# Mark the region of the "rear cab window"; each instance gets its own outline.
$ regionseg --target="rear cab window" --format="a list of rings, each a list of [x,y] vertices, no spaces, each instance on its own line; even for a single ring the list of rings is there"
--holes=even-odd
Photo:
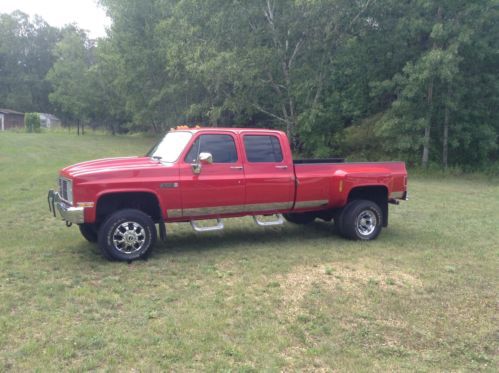
[[[265,135],[244,135],[243,140],[247,161],[251,163],[279,163],[283,161],[283,154],[279,139],[276,135]]]
[[[238,160],[236,145],[233,136],[226,134],[202,134],[195,140],[185,158],[185,162],[189,163],[193,163],[197,162],[199,154],[205,152],[211,153],[213,159],[213,163],[236,163]]]

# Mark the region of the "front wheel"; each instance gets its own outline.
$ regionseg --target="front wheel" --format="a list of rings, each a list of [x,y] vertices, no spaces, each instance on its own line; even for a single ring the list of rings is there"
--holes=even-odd
[[[381,209],[375,202],[367,200],[355,200],[348,204],[344,209],[339,219],[340,219],[339,229],[341,234],[346,237],[355,240],[373,240],[380,234],[383,223],[383,215]]]
[[[99,231],[99,247],[106,258],[123,261],[130,261],[146,257],[150,252],[156,241],[156,229],[154,223],[150,217],[142,211],[133,209],[124,209],[116,212],[108,217],[102,225]]]

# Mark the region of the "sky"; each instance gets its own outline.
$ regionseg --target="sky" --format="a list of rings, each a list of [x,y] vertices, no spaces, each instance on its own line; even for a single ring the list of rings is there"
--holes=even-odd
[[[104,8],[97,4],[97,0],[0,0],[0,13],[10,13],[16,10],[20,10],[30,16],[39,15],[50,25],[56,27],[61,27],[67,24],[75,23],[81,28],[88,31],[90,38],[102,37],[106,35],[106,27],[110,27],[111,21],[107,16]]]

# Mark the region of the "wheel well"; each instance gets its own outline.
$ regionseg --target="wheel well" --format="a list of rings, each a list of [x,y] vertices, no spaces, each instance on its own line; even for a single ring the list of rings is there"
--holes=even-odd
[[[154,194],[145,192],[125,192],[123,193],[116,193],[106,194],[98,199],[96,213],[96,220],[100,223],[113,212],[127,208],[137,209],[149,215],[155,223],[162,221],[162,215],[158,199]]]
[[[361,187],[353,188],[350,192],[348,198],[348,202],[361,199],[368,200],[375,202],[381,208],[383,215],[383,225],[385,228],[388,224],[388,191],[387,187],[383,186],[365,186]]]

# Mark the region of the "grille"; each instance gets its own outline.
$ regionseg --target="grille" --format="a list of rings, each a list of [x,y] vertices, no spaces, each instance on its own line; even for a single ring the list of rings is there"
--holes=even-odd
[[[72,203],[72,188],[71,181],[63,178],[59,178],[59,193],[61,198],[68,202]]]

